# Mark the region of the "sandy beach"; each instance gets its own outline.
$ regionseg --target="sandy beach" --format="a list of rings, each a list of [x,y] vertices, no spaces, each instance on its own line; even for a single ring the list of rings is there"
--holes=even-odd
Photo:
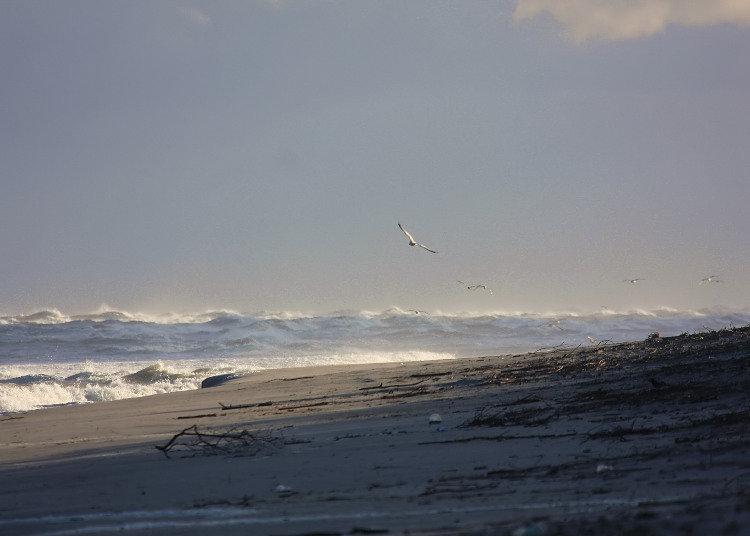
[[[199,390],[0,416],[0,534],[227,534],[501,534],[518,535],[639,534],[750,534],[750,327],[622,343],[548,349],[521,355],[361,366],[343,366],[271,370],[219,381]]]

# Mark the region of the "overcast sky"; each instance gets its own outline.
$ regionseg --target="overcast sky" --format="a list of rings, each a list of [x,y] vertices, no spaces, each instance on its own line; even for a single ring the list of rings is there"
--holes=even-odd
[[[216,310],[325,312],[399,307],[437,311],[539,311],[750,306],[750,3],[743,0],[410,0],[354,1],[0,0],[0,314],[55,308],[70,314],[110,309],[145,312]],[[410,246],[398,222],[438,254]],[[457,281],[490,286],[492,293],[465,290]],[[698,283],[713,274],[723,283]]]

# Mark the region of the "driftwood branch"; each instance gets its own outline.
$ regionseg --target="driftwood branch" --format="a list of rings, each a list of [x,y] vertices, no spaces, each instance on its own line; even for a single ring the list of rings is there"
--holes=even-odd
[[[231,429],[224,432],[207,432],[199,430],[197,425],[193,425],[176,434],[164,445],[154,447],[164,453],[167,458],[172,451],[186,451],[195,454],[211,455],[219,453],[245,455],[253,455],[268,448],[277,448],[283,445],[283,441],[281,437],[270,434],[261,435],[245,430]]]
[[[175,417],[178,419],[195,419],[200,418],[215,417],[218,415],[215,413],[211,413],[209,414],[189,415]]]
[[[274,402],[268,401],[267,402],[253,403],[234,405],[226,405],[220,402],[219,403],[220,407],[224,410],[246,409],[247,408],[261,407],[272,406]]]
[[[364,387],[359,389],[361,391],[387,389],[394,389],[404,387],[411,387],[419,385],[425,381],[427,381],[424,379],[411,383],[403,384],[399,384],[383,385],[382,383],[377,386]]]

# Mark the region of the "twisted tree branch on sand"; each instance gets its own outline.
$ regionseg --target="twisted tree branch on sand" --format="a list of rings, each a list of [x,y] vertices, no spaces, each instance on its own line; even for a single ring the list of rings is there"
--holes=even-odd
[[[203,432],[199,430],[197,425],[193,425],[176,434],[163,446],[155,445],[156,449],[162,451],[167,458],[172,451],[188,451],[197,455],[201,454],[208,455],[219,453],[242,455],[253,455],[268,448],[278,448],[283,446],[283,438],[269,433],[259,435],[246,430],[231,429],[222,433],[212,432]]]

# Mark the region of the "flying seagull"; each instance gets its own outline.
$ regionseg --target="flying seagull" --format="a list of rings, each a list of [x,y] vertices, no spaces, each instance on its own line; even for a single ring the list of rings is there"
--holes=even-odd
[[[416,242],[412,236],[399,222],[398,225],[404,234],[408,237],[410,246],[418,246],[428,251],[433,253],[437,253],[437,252],[431,249],[420,243]]]
[[[638,282],[644,280],[641,278],[637,278],[633,279],[626,279],[622,281],[624,282],[628,282],[634,284],[635,284]]]
[[[410,309],[406,311],[416,315],[425,314],[430,314],[425,311],[419,310]]]
[[[699,284],[708,283],[721,283],[722,281],[718,279],[716,275],[711,275],[699,281]]]
[[[477,289],[481,289],[489,291],[490,294],[492,294],[492,290],[487,287],[486,285],[482,284],[470,285],[462,281],[458,280],[456,281],[461,284],[467,288],[467,290],[472,290],[476,291]]]

